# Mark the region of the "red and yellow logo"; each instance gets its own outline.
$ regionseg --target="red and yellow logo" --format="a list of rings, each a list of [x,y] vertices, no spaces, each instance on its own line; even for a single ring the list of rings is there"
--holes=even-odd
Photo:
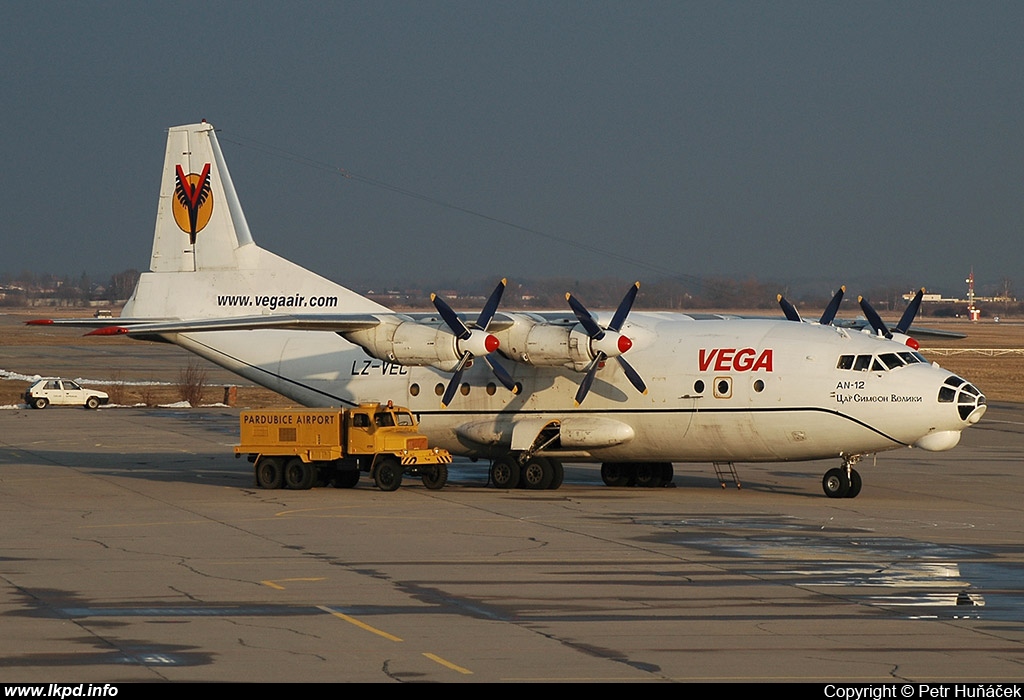
[[[213,206],[213,199],[210,178],[210,164],[206,163],[201,174],[184,174],[181,164],[176,167],[175,195],[172,205],[173,216],[179,228],[189,235],[191,245],[195,244],[197,233],[205,227],[211,218]]]

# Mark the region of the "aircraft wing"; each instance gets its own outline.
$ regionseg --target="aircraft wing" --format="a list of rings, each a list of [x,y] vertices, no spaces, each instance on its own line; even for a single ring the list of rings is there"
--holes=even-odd
[[[29,321],[28,325],[52,325],[94,328],[88,335],[144,335],[209,331],[275,329],[310,330],[341,332],[372,328],[382,323],[382,319],[372,314],[331,314],[285,315],[281,314],[202,319],[138,319],[128,318],[48,319]]]
[[[26,325],[37,325],[94,328],[94,335],[133,335],[235,330],[279,329],[348,332],[372,328],[384,323],[385,319],[413,321],[426,324],[442,323],[443,319],[436,313],[428,312],[409,313],[353,314],[283,314],[243,316],[205,319],[97,318],[40,319],[27,321]],[[539,321],[556,325],[573,325],[576,321],[571,314],[556,312],[529,314]],[[515,326],[516,319],[499,311],[491,321],[487,329],[496,332]]]
[[[967,338],[966,334],[958,332],[927,328],[915,325],[909,334],[918,339],[947,340],[960,339]],[[871,329],[870,323],[865,319],[837,319],[833,321],[832,325],[849,330],[859,331],[865,329]]]

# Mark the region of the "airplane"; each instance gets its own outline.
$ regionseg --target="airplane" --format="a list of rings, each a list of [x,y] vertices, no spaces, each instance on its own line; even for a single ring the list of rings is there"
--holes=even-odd
[[[818,322],[808,322],[780,295],[784,319],[631,311],[640,283],[630,286],[616,311],[592,313],[577,296],[566,294],[566,312],[519,312],[498,310],[507,281],[501,280],[478,314],[457,314],[441,296],[432,295],[436,313],[399,313],[258,246],[254,241],[212,125],[205,122],[169,128],[149,272],[143,273],[119,318],[43,320],[29,322],[94,327],[90,335],[119,335],[174,344],[306,406],[352,406],[364,401],[391,401],[411,408],[432,444],[469,458],[490,460],[489,481],[499,488],[552,489],[562,485],[564,460],[601,464],[602,479],[608,486],[660,486],[673,482],[673,463],[709,462],[733,469],[736,462],[766,463],[837,459],[821,480],[829,498],[853,498],[864,484],[854,465],[867,455],[908,446],[935,451],[953,449],[964,429],[980,421],[987,407],[984,395],[970,382],[925,360],[908,332],[920,304],[920,292],[895,328],[889,330],[863,297],[860,302],[869,326],[862,330],[834,319],[845,288],[838,292]]]

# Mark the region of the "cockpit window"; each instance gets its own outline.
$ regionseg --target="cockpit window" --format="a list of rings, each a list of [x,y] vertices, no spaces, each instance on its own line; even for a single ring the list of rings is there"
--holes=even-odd
[[[893,370],[906,365],[921,363],[929,364],[928,360],[918,352],[910,351],[903,351],[892,353],[884,353],[876,357],[871,355],[843,355],[839,356],[836,367],[841,370],[866,371],[874,371],[879,372]]]
[[[886,366],[890,370],[905,365],[904,361],[895,353],[885,353],[879,356],[879,358]]]
[[[900,352],[898,354],[903,361],[907,364],[911,364],[925,362],[924,358],[920,354],[912,352]]]

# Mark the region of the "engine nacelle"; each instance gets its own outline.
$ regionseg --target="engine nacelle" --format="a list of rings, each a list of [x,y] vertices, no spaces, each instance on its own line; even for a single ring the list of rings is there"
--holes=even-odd
[[[597,352],[603,352],[610,357],[618,356],[630,348],[631,340],[613,331],[607,331],[600,341],[593,341],[579,324],[554,324],[524,316],[516,316],[514,325],[495,333],[500,342],[501,353],[513,361],[535,366],[565,367],[578,371],[585,371]]]
[[[461,357],[458,340],[446,327],[429,325],[410,320],[394,320],[386,321],[372,328],[342,333],[343,337],[362,348],[371,356],[380,360],[407,366],[431,366],[446,372],[454,371]]]

